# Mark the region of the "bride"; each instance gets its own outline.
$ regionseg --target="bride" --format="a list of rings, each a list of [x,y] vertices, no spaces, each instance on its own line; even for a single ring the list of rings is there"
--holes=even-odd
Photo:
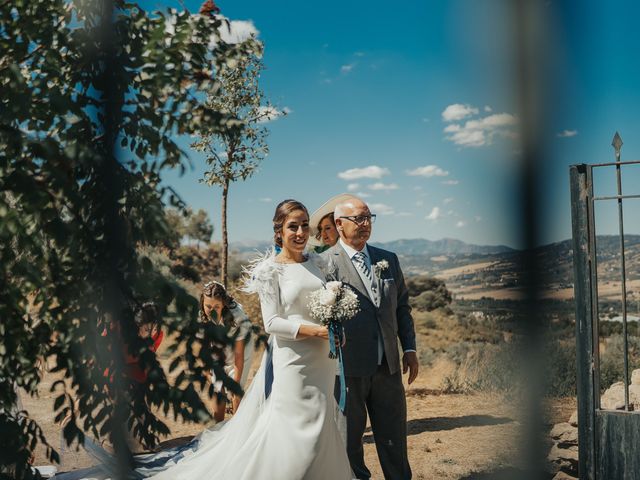
[[[307,305],[307,294],[322,287],[324,278],[320,256],[313,254],[306,256],[304,252],[309,235],[309,216],[304,204],[294,200],[285,200],[277,206],[273,219],[274,241],[281,249],[280,254],[271,253],[253,263],[244,289],[259,294],[265,330],[273,336],[273,364],[274,378],[269,398],[265,399],[264,378],[265,358],[237,412],[230,420],[204,432],[186,448],[178,448],[156,454],[138,456],[137,476],[158,479],[206,479],[326,480],[351,480],[352,476],[345,447],[334,420],[335,403],[333,392],[335,376],[335,361],[329,358],[328,330],[311,319]]]

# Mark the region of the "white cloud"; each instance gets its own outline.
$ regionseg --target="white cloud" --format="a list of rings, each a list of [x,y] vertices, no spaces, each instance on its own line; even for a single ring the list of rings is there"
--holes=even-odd
[[[467,225],[466,224],[465,222],[461,220],[456,223],[456,227],[461,228]]]
[[[429,123],[430,121],[430,119],[425,117],[423,117],[422,120],[423,123]]]
[[[354,68],[354,64],[344,64],[346,65],[342,65],[340,69],[341,73],[346,74],[350,73],[353,69]]]
[[[478,120],[470,120],[465,123],[465,128],[479,129],[486,130],[493,128],[498,128],[502,127],[513,126],[517,124],[517,120],[514,115],[506,113],[500,113],[498,114],[493,114],[482,118]]]
[[[416,206],[420,207],[424,205],[424,201],[423,200],[419,200],[417,201],[416,202]]]
[[[258,123],[265,123],[276,120],[280,117],[289,114],[293,111],[287,107],[283,107],[282,111],[271,105],[265,105],[259,107],[259,116]]]
[[[561,132],[557,134],[557,137],[563,138],[567,138],[575,136],[579,133],[578,132],[577,130],[566,130],[566,129]]]
[[[364,52],[358,51],[354,53],[354,56],[358,57],[362,57],[366,54]]]
[[[253,36],[257,37],[259,33],[252,21],[232,20],[227,27],[224,21],[219,31],[222,41],[228,44],[237,44],[247,40]]]
[[[443,120],[447,122],[460,120],[469,116],[472,115],[478,114],[479,110],[476,108],[469,105],[459,104],[451,104],[445,108],[441,115]]]
[[[368,205],[372,213],[380,215],[391,215],[395,213],[393,208],[392,207],[382,203],[373,203]]]
[[[439,207],[433,207],[433,208],[429,214],[425,217],[425,219],[433,221],[435,221],[442,217]]]
[[[245,41],[252,37],[257,37],[259,33],[252,21],[236,20],[231,21],[227,18],[221,15],[216,15],[210,18],[207,14],[207,19],[218,21],[222,20],[222,26],[218,29],[213,29],[214,33],[210,35],[207,46],[209,50],[215,50],[220,40],[225,43],[230,44],[237,44]],[[176,34],[175,28],[177,23],[177,18],[174,12],[172,15],[168,16],[165,25],[165,42],[168,47],[171,41],[171,37]],[[200,14],[194,14],[189,18],[189,23],[193,23],[204,17]],[[199,41],[194,38],[193,41]]]
[[[383,168],[375,165],[371,165],[363,168],[355,168],[349,169],[343,172],[338,173],[338,177],[344,180],[353,180],[361,178],[369,178],[380,179],[382,176],[390,174],[390,172],[387,168]]]
[[[259,199],[260,202],[270,203],[272,202],[272,198],[268,197],[264,197]]]
[[[478,222],[482,221],[482,217],[480,216],[475,216],[474,219],[477,223]]]
[[[360,188],[360,184],[356,183],[351,183],[347,185],[347,190],[351,192],[351,191],[355,191],[359,189]]]
[[[421,176],[429,178],[436,176],[446,176],[450,173],[435,165],[427,165],[425,166],[416,168],[416,169],[406,171],[407,175],[412,176]]]
[[[389,184],[386,184],[381,182],[377,182],[368,186],[369,189],[377,191],[385,191],[396,190],[399,188],[397,184],[393,183]]]
[[[464,131],[447,138],[456,144],[465,147],[479,147],[485,145],[486,141],[484,133],[481,131]]]
[[[489,105],[485,105],[484,107],[484,111],[489,113],[493,111],[491,107]]]
[[[443,200],[443,204],[446,205],[453,202],[454,200],[454,198],[448,197],[450,198],[446,198]]]
[[[450,134],[444,138],[462,147],[479,147],[491,144],[496,135],[513,138],[518,134],[513,129],[517,124],[517,118],[513,115],[508,113],[490,114],[476,119],[467,120],[464,124],[453,124],[447,125],[444,129],[444,133]]]
[[[415,191],[420,191],[422,190],[422,186],[414,186],[413,189]]]
[[[358,197],[363,198],[367,198],[371,197],[371,194],[364,192],[357,192],[355,195]]]
[[[440,182],[445,185],[455,185],[459,184],[459,181],[457,180],[447,180]]]

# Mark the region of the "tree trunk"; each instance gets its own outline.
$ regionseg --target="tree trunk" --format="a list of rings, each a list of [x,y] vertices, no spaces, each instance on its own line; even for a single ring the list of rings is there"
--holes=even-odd
[[[227,201],[229,186],[229,180],[225,179],[223,186],[222,205],[222,219],[221,223],[222,229],[222,241],[221,264],[221,282],[227,289],[227,277],[228,249],[227,222]]]

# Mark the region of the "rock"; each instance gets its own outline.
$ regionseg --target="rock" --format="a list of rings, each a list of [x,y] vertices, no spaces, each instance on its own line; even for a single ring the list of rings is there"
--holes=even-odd
[[[577,480],[578,476],[572,476],[562,471],[560,471],[554,476],[552,480]]]
[[[561,448],[557,445],[554,445],[551,450],[547,458],[551,462],[568,462],[577,466],[578,460],[578,446],[572,446],[565,448]]]
[[[600,405],[602,409],[613,410],[624,408],[624,382],[616,382],[609,387],[604,393],[601,397]]]
[[[574,410],[569,420],[569,424],[575,427],[579,426],[578,425],[578,414],[577,410]]]
[[[575,475],[577,478],[578,472],[578,450],[577,446],[573,446],[565,448],[561,448],[557,445],[554,445],[551,450],[548,456],[549,465],[548,471],[552,474],[557,474],[562,473],[570,475]],[[561,476],[556,478],[566,478]]]
[[[625,404],[624,395],[624,382],[616,382],[607,389],[601,398],[601,408],[608,410],[617,410],[624,409]],[[640,384],[631,384],[629,387],[629,403],[633,408],[635,410],[640,410]]]
[[[569,423],[559,423],[554,426],[550,433],[551,438],[555,440],[560,446],[571,446],[578,445],[578,429]]]
[[[640,385],[640,369],[636,369],[632,371],[631,378],[631,384],[634,385]]]

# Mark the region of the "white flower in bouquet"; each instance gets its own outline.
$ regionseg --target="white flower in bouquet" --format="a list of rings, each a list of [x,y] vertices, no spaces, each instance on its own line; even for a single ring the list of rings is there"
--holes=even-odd
[[[342,282],[338,281],[329,281],[325,286],[326,289],[333,292],[337,295],[342,287]]]
[[[321,289],[314,291],[309,294],[309,307],[311,316],[325,325],[332,321],[336,321],[340,322],[351,318],[357,314],[359,310],[359,303],[356,294],[347,286],[340,282],[334,281],[328,283]]]
[[[324,289],[320,291],[319,295],[319,299],[318,299],[321,304],[327,306],[331,306],[335,304],[337,299],[336,296],[336,292],[328,289]]]

